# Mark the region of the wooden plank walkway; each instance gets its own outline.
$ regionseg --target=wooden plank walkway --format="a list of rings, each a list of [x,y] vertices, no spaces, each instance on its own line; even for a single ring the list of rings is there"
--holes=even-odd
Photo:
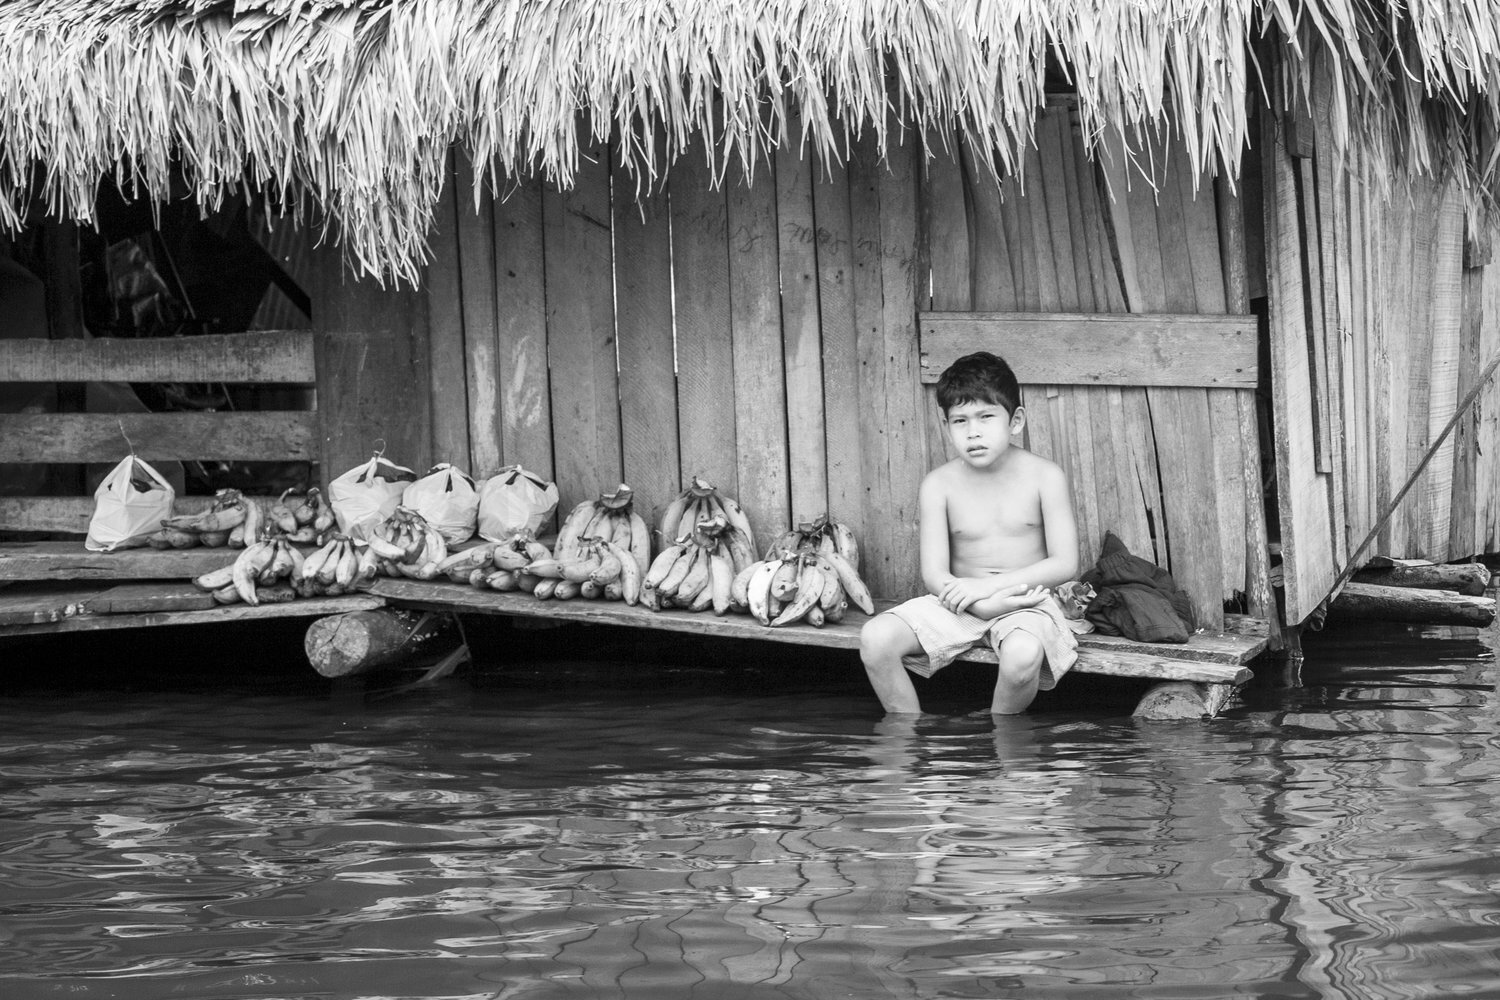
[[[855,651],[865,616],[852,609],[843,622],[817,629],[803,624],[776,629],[764,626],[745,614],[722,615],[673,609],[658,612],[617,602],[585,600],[543,601],[523,593],[500,593],[447,582],[426,582],[381,577],[371,584],[369,593],[397,606],[472,614],[523,616],[582,623],[647,628],[731,638],[767,640]],[[1091,634],[1079,636],[1080,660],[1074,668],[1077,672],[1202,683],[1244,684],[1253,674],[1245,665],[1267,647],[1267,626],[1263,620],[1227,615],[1224,634],[1200,634],[1184,645],[1138,643],[1122,638]],[[989,649],[978,649],[964,658],[967,662],[995,663],[994,654]],[[877,611],[891,606],[894,602],[877,602]]]

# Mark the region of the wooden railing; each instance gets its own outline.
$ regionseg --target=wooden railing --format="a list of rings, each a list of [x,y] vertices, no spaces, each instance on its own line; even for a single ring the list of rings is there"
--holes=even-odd
[[[120,413],[42,413],[0,414],[0,463],[93,463],[117,461],[131,450],[147,462],[172,460],[286,462],[316,461],[319,436],[316,410],[291,411]],[[42,340],[36,339],[0,340],[0,382],[57,383],[117,382],[140,383],[163,382],[308,385],[316,383],[313,339],[309,333],[270,331],[175,338]],[[85,534],[95,505],[91,496],[0,497],[0,530]],[[184,512],[202,506],[209,498],[182,497],[178,505]]]

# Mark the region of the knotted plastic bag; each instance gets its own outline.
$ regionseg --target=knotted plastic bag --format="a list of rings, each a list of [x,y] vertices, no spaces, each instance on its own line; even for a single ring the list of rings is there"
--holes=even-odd
[[[479,535],[489,541],[502,542],[514,533],[523,529],[534,534],[554,514],[559,498],[557,486],[518,466],[507,466],[484,482],[479,491],[477,527]]]
[[[401,505],[418,513],[430,524],[438,530],[451,546],[469,540],[475,534],[479,503],[479,494],[472,479],[449,463],[439,463],[425,476],[406,486]]]
[[[95,490],[96,505],[84,544],[89,551],[102,552],[144,545],[148,536],[160,529],[163,520],[172,516],[175,491],[168,481],[148,463],[132,455],[118,462]]]
[[[369,532],[388,518],[401,503],[406,486],[417,478],[412,470],[395,464],[377,454],[361,465],[351,469],[330,483],[327,492],[340,532],[353,538],[366,538]]]

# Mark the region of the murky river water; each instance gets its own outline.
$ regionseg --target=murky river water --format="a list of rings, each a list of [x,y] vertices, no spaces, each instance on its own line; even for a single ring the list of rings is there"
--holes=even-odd
[[[164,673],[100,664],[96,646],[89,668],[0,655],[0,998],[554,997],[671,998],[1000,997],[1120,998],[1500,996],[1500,733],[1490,637],[1482,633],[1396,631],[1312,637],[1300,678],[1269,666],[1225,716],[1211,723],[1135,724],[1129,689],[1042,702],[1026,717],[1001,723],[963,715],[987,698],[979,672],[930,689],[934,716],[904,726],[881,722],[853,661],[784,664],[752,658],[664,668],[531,660],[404,691],[329,685],[304,667],[256,673],[195,658]]]

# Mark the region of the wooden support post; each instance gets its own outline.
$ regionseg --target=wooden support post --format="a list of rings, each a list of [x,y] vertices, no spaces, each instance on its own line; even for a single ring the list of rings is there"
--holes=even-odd
[[[1419,589],[1350,582],[1333,600],[1329,609],[1330,616],[1338,618],[1437,625],[1489,626],[1495,619],[1495,601],[1489,598],[1468,596],[1447,591]]]
[[[332,678],[344,677],[398,664],[432,648],[442,637],[451,637],[448,616],[439,613],[381,608],[346,613],[317,619],[309,628],[304,641],[304,648],[310,663],[321,676]]]

